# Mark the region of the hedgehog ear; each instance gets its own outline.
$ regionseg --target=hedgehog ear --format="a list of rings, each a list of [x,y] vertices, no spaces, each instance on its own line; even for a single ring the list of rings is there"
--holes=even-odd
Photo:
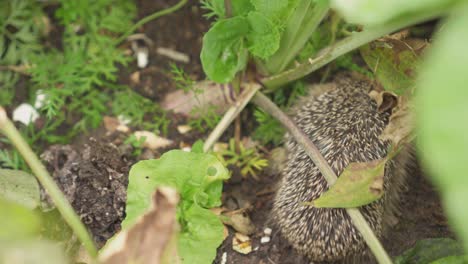
[[[391,114],[393,109],[398,105],[398,99],[397,95],[394,94],[389,92],[383,92],[382,95],[382,99],[381,103],[378,107],[378,111],[382,113],[387,112]]]
[[[377,105],[377,109],[379,113],[384,113],[389,112],[387,113],[392,114],[393,109],[398,105],[398,97],[396,94],[385,91],[383,91],[379,92],[375,90],[371,90],[368,95],[369,95],[369,97],[375,101]]]

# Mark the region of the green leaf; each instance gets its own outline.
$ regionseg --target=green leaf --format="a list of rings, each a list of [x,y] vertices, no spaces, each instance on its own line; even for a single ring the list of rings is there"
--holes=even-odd
[[[463,254],[463,250],[459,242],[449,238],[434,238],[432,239],[428,239],[417,241],[414,247],[405,251],[402,255],[398,256],[395,260],[395,264],[425,264],[448,256],[459,255]],[[447,263],[458,263],[456,262],[444,262]]]
[[[194,204],[185,212],[184,217],[186,221],[185,227],[179,237],[179,253],[184,263],[211,263],[216,255],[216,249],[222,242],[224,238],[223,231],[224,233],[224,227],[220,219],[210,211],[201,207],[196,204]]]
[[[226,83],[232,80],[237,72],[244,68],[247,62],[247,53],[244,44],[244,37],[249,33],[249,25],[247,19],[240,17],[231,18],[217,21],[211,29],[207,32],[203,38],[203,45],[201,53],[201,60],[204,71],[211,80],[221,83]]]
[[[44,263],[51,264],[65,264],[72,263],[67,258],[63,247],[55,242],[44,240],[31,239],[26,241],[0,241],[0,263],[10,263],[33,264],[40,264]]]
[[[464,264],[468,262],[468,256],[464,255],[465,256],[451,256],[442,258],[435,261],[431,262],[431,264]]]
[[[40,233],[40,220],[39,216],[32,211],[25,207],[16,203],[0,198],[0,215],[3,215],[0,218],[0,240],[19,240],[33,237]]]
[[[187,263],[210,263],[216,255],[216,249],[223,240],[223,229],[220,220],[208,209],[217,206],[221,206],[222,181],[230,177],[227,170],[216,157],[210,154],[187,152],[179,150],[173,150],[162,155],[160,159],[140,161],[131,168],[127,195],[126,217],[122,224],[123,228],[127,228],[133,224],[139,216],[143,214],[149,207],[151,196],[155,189],[160,186],[167,186],[175,188],[181,196],[181,201],[178,206],[178,212],[177,217],[182,229],[179,238],[179,249],[181,258]]]
[[[260,12],[266,16],[272,18],[278,17],[287,10],[290,1],[280,0],[251,0],[252,3],[256,10],[256,11]]]
[[[454,10],[444,26],[442,31],[438,34],[422,68],[417,87],[416,105],[417,113],[418,142],[424,165],[440,191],[449,218],[457,234],[464,244],[465,248],[468,252],[468,226],[465,221],[468,217],[468,210],[466,210],[466,202],[468,198],[468,178],[466,174],[468,170],[468,142],[467,138],[468,124],[468,91],[467,86],[468,48],[465,44],[468,38],[468,4],[465,4]]]
[[[196,141],[192,146],[192,147],[191,151],[195,153],[201,153],[205,152],[203,150],[204,143],[203,140],[200,139]]]
[[[387,159],[382,159],[364,163],[350,163],[339,177],[333,186],[328,191],[324,193],[317,199],[312,202],[313,206],[320,208],[324,207],[329,208],[348,208],[359,207],[370,203],[382,197],[383,193],[383,181],[385,166]]]
[[[248,14],[247,18],[251,28],[251,30],[247,37],[248,43],[248,48],[250,52],[254,55],[263,59],[265,59],[269,57],[278,50],[280,42],[280,33],[276,27],[266,16],[259,12],[255,11]]]
[[[22,205],[28,208],[33,209],[39,206],[40,202],[40,192],[39,185],[35,177],[25,172],[17,170],[0,169],[0,198],[2,198]]]
[[[412,89],[414,85],[415,74],[419,63],[419,59],[415,51],[407,44],[398,40],[389,38],[384,41],[377,41],[367,44],[360,48],[360,52],[367,65],[374,73],[378,81],[382,84],[385,89],[398,95],[404,94],[408,89]]]
[[[343,17],[348,21],[346,22],[367,25],[373,25],[382,24],[405,15],[409,16],[415,13],[422,12],[428,12],[433,10],[444,9],[456,3],[462,1],[456,0],[414,0],[410,1],[402,0],[385,1],[365,0],[331,0],[331,6],[344,16]]]
[[[251,0],[237,0],[233,1],[230,1],[232,6],[232,15],[235,16],[243,16],[248,14],[249,12],[254,10],[254,6],[251,4]],[[225,0],[221,0],[224,2],[225,2]]]

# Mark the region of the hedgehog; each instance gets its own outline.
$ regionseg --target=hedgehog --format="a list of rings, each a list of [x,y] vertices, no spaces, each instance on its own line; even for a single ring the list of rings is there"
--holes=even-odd
[[[355,262],[362,263],[363,259],[371,257],[363,238],[353,224],[345,209],[337,208],[316,208],[304,204],[320,197],[329,187],[319,170],[299,144],[287,133],[285,146],[288,154],[286,163],[281,173],[281,178],[274,200],[271,218],[283,237],[300,253],[314,263],[344,263]],[[293,120],[318,148],[336,174],[340,175],[347,165],[352,162],[368,162],[386,157],[391,143],[379,138],[389,121],[391,110],[382,111],[377,105],[376,101],[368,95],[372,86],[369,81],[346,74],[340,74],[333,82],[315,87],[311,90],[310,94],[298,100],[292,111]],[[404,146],[398,154],[386,164],[383,185],[384,195],[380,199],[359,208],[364,217],[379,238],[383,237],[386,231],[394,224],[398,211],[400,198],[405,189],[405,180],[413,168],[413,152],[411,146]]]

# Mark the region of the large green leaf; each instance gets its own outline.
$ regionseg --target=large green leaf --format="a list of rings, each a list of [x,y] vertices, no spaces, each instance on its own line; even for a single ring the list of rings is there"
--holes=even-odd
[[[203,45],[201,53],[201,60],[204,71],[211,80],[221,83],[226,83],[232,80],[237,72],[245,67],[247,60],[247,50],[244,43],[244,38],[249,32],[249,24],[246,18],[242,17],[234,17],[227,19],[223,19],[216,22],[211,29],[207,32],[203,38]]]
[[[412,15],[419,12],[431,12],[429,11],[444,9],[448,6],[461,1],[457,0],[398,0],[386,1],[364,0],[332,0],[331,3],[332,7],[339,11],[349,23],[354,23],[366,25],[371,25],[382,24],[391,20],[407,15]]]
[[[260,12],[266,16],[266,17],[273,18],[278,18],[282,16],[285,12],[289,11],[288,6],[292,4],[289,2],[298,2],[296,1],[274,0],[251,0],[252,3],[255,8],[256,11]]]
[[[339,177],[335,183],[328,191],[324,193],[317,199],[312,202],[313,206],[320,208],[324,207],[329,208],[350,208],[362,206],[370,203],[380,198],[383,194],[383,179],[385,166],[387,159],[382,159],[364,163],[350,163]]]
[[[184,263],[211,263],[216,255],[216,249],[222,242],[224,238],[224,226],[219,218],[213,214],[210,210],[201,207],[196,204],[192,204],[192,206],[185,211],[184,216],[185,220],[187,221],[179,237],[179,253]]]
[[[415,245],[411,248],[407,250],[401,255],[396,258],[395,261],[396,264],[427,264],[445,257],[450,256],[457,256],[463,254],[462,248],[458,242],[452,239],[448,238],[434,238],[432,239],[428,239],[417,241]],[[445,263],[451,263],[450,261]]]
[[[468,226],[465,222],[468,218],[468,212],[466,202],[468,198],[468,139],[467,135],[468,127],[468,84],[467,80],[468,58],[468,10],[468,4],[465,3],[454,11],[436,38],[421,72],[417,88],[417,120],[419,149],[423,159],[423,165],[427,168],[430,175],[441,191],[444,204],[450,220],[458,236],[463,240],[465,248],[468,252]]]
[[[3,217],[0,217],[0,241],[9,240],[7,241],[25,239],[34,237],[34,236],[39,234],[40,230],[40,220],[39,216],[32,211],[25,207],[14,202],[8,201],[0,198],[0,215]]]
[[[0,169],[0,198],[12,201],[22,205],[28,208],[33,209],[40,205],[40,192],[39,185],[35,177],[25,172],[17,170]]]
[[[468,262],[468,256],[466,255],[461,255],[457,256],[451,256],[442,258],[435,261],[431,262],[431,264],[464,264]]]
[[[265,59],[269,57],[278,50],[280,42],[280,34],[277,28],[270,19],[261,13],[256,11],[248,14],[247,18],[251,28],[251,30],[247,37],[248,43],[248,48],[250,52],[254,55],[263,59]]]
[[[207,209],[221,205],[222,181],[228,178],[229,174],[227,170],[216,157],[210,154],[187,152],[179,150],[173,150],[162,155],[160,159],[140,161],[132,167],[129,177],[129,183],[127,195],[126,218],[122,224],[123,228],[129,228],[149,207],[152,193],[160,186],[169,186],[174,188],[179,192],[181,199],[177,211],[177,217],[181,226],[181,231],[178,250],[184,263],[210,263],[216,255],[216,249],[223,240],[223,225],[216,215]]]
[[[389,38],[383,41],[377,41],[367,44],[360,48],[360,52],[368,67],[374,72],[375,76],[385,89],[399,95],[403,94],[409,89],[414,87],[414,81],[419,60],[418,56],[411,46],[404,42],[399,40]]]

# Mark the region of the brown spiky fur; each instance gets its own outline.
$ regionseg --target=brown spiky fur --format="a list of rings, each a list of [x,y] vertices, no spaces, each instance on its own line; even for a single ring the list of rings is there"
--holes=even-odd
[[[318,198],[329,186],[317,168],[304,151],[290,135],[286,135],[286,147],[288,151],[288,157],[274,202],[272,213],[273,220],[278,226],[283,237],[298,251],[314,262],[335,262],[346,263],[366,253],[368,248],[344,209],[313,208],[302,204]],[[390,112],[379,112],[376,102],[368,96],[371,83],[341,74],[333,83],[320,86],[318,90],[301,99],[294,108],[293,120],[305,132],[318,148],[338,176],[350,162],[366,162],[386,157],[389,142],[384,142],[378,138],[389,121]],[[412,159],[410,147],[402,149],[397,156],[386,165],[384,179],[384,197],[359,209],[377,235],[381,237],[394,218]]]

